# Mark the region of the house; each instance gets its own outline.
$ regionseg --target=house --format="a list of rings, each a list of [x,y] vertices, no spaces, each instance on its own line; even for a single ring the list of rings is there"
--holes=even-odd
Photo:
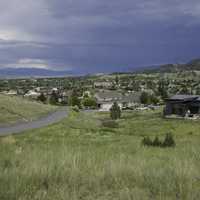
[[[35,90],[37,92],[41,92],[41,88],[40,87],[36,87]]]
[[[85,92],[84,90],[82,97],[80,98],[84,98],[85,96],[88,97],[92,97],[91,92],[87,90]]]
[[[52,87],[51,92],[55,92],[58,93],[59,91],[59,89],[57,88],[53,88]]]
[[[94,83],[94,87],[97,88],[111,88],[113,84],[111,83],[113,82],[107,81],[97,81],[95,82]]]
[[[58,101],[63,104],[67,104],[69,100],[69,95],[66,91],[62,91],[59,96],[59,100]]]
[[[98,107],[100,111],[109,111],[112,106],[114,102],[117,102],[121,109],[126,108],[130,108],[135,106],[139,104],[140,102],[140,95],[142,95],[138,93],[122,94],[121,92],[108,90],[102,90],[104,91],[100,91],[94,95],[97,100]]]
[[[141,93],[139,92],[136,92],[132,93],[124,94],[121,101],[122,105],[122,108],[132,108],[137,107],[140,103],[141,105],[140,96],[141,98]]]
[[[13,90],[10,90],[5,94],[11,96],[16,96],[17,95],[17,91]]]
[[[99,107],[100,111],[109,111],[112,106],[114,102],[118,102],[118,103],[121,108],[123,106],[120,104],[119,103],[122,99],[122,94],[116,91],[104,90],[103,91],[99,91],[99,92],[95,94],[95,98],[97,99],[98,109]]]
[[[31,90],[27,92],[24,96],[24,97],[32,99],[37,99],[40,95],[42,93],[39,93],[33,90]]]
[[[166,99],[166,106],[164,110],[164,115],[167,117],[174,115],[180,117],[191,117],[200,116],[200,96],[198,95],[175,95],[170,98]]]

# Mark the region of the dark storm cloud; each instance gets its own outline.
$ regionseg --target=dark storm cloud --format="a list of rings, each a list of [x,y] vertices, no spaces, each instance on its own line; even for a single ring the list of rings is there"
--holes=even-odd
[[[79,70],[88,72],[128,70],[136,66],[141,66],[172,62],[183,62],[195,57],[199,57],[199,38],[200,25],[199,21],[200,17],[200,5],[199,1],[195,0],[188,1],[184,0],[171,0],[167,1],[163,0],[109,0],[59,0],[36,0],[38,1],[27,0],[23,5],[20,0],[10,0],[6,1],[0,0],[0,10],[1,14],[0,23],[0,67],[41,67],[59,69]]]

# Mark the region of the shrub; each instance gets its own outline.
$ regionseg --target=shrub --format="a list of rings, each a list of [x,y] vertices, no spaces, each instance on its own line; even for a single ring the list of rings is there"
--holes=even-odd
[[[151,139],[147,136],[148,137],[144,137],[142,141],[142,145],[147,146],[151,146],[152,144],[152,143]]]
[[[175,146],[175,142],[172,134],[171,133],[167,133],[163,142],[162,146],[165,147],[174,147]]]
[[[95,99],[96,98],[86,97],[88,98],[84,98],[82,102],[83,106],[87,107],[88,109],[88,107],[91,108],[96,108],[97,107],[97,103]]]
[[[188,131],[188,135],[193,135],[193,132],[191,130],[189,133]]]
[[[151,96],[150,94],[150,99],[151,103],[153,103],[155,105],[159,103],[159,101],[158,97],[152,94]]]
[[[152,143],[153,146],[162,146],[162,143],[159,139],[157,135]]]
[[[77,106],[73,106],[72,109],[73,111],[78,112],[79,112],[79,107]]]
[[[142,141],[142,145],[146,146],[161,147],[163,148],[168,147],[175,147],[175,145],[176,145],[172,135],[171,133],[167,133],[163,142],[160,141],[157,135],[156,137],[155,137],[153,141],[148,137],[144,137]]]
[[[6,159],[2,162],[2,166],[4,170],[12,167],[12,162],[10,160]]]

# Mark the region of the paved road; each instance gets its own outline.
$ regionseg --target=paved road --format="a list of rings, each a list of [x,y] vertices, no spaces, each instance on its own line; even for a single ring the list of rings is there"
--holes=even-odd
[[[22,123],[19,123],[12,125],[8,127],[0,127],[0,136],[4,136],[13,134],[17,134],[22,132],[28,130],[39,128],[41,128],[49,125],[60,121],[66,117],[67,115],[67,109],[68,108],[64,107],[53,113],[52,113],[47,116],[34,121]]]

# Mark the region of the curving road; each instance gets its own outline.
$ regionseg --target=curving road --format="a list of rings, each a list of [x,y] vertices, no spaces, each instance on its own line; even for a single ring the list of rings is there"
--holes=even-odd
[[[22,123],[18,123],[10,126],[8,127],[0,127],[0,136],[5,136],[13,134],[17,134],[22,132],[28,130],[39,128],[41,128],[60,121],[66,117],[67,115],[67,108],[65,107],[63,108],[62,108],[53,113],[52,113],[47,116],[34,121]]]

